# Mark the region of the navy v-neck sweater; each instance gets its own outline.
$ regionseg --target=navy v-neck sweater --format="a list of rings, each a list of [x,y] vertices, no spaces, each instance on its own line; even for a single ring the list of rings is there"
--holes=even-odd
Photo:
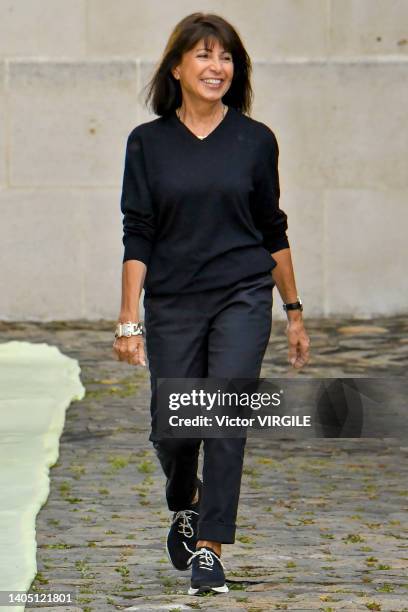
[[[146,296],[187,293],[229,286],[247,277],[270,271],[277,265],[270,253],[289,247],[287,235],[287,216],[279,207],[278,144],[273,131],[265,124],[249,117],[230,106],[223,119],[207,137],[200,139],[177,117],[176,113],[140,124],[131,131],[127,140],[121,201],[124,252],[123,261],[139,260],[147,266],[144,288]]]

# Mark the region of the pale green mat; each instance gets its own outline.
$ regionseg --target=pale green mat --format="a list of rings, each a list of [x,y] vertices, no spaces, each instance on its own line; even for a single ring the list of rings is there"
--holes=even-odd
[[[49,468],[57,462],[59,451],[59,439],[63,431],[66,410],[72,401],[82,399],[85,395],[85,389],[79,380],[80,369],[78,361],[61,353],[57,347],[43,343],[39,344],[17,341],[0,343],[0,591],[18,590],[27,592],[37,572],[36,553],[36,535],[35,528],[36,516],[48,497],[50,488]],[[24,606],[0,607],[1,611],[20,612]],[[47,591],[53,588],[47,584]]]

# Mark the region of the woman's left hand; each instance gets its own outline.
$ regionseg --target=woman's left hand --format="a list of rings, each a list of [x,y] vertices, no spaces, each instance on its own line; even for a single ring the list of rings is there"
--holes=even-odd
[[[288,357],[288,361],[295,369],[299,369],[305,366],[310,361],[310,355],[309,348],[311,343],[305,329],[304,324],[302,319],[293,319],[288,321],[286,332],[288,339],[289,348]]]

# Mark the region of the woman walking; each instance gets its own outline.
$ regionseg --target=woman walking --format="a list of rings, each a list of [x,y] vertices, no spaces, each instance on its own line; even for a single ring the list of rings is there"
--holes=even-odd
[[[272,129],[248,116],[251,106],[250,59],[235,29],[225,19],[213,14],[193,13],[182,20],[173,31],[151,82],[147,98],[158,118],[134,127],[127,140],[121,203],[124,247],[121,306],[113,352],[120,361],[146,366],[145,349],[148,360],[152,393],[151,408],[152,430],[149,436],[166,477],[166,503],[173,514],[166,547],[173,566],[180,570],[192,569],[190,595],[207,591],[228,592],[221,555],[221,544],[234,543],[246,438],[160,438],[155,430],[158,408],[156,402],[157,378],[258,378],[272,327],[272,289],[276,283],[288,317],[289,360],[296,369],[308,363],[310,342],[302,321],[302,307],[296,288],[287,232],[287,215],[279,208],[278,145]],[[205,446],[202,480],[197,474],[200,443]],[[139,318],[139,299],[144,286],[144,327]]]

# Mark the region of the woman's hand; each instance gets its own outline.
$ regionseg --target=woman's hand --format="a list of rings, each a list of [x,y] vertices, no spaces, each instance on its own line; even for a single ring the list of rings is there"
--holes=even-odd
[[[119,338],[115,338],[113,345],[114,358],[119,361],[123,361],[128,363],[131,365],[139,365],[146,366],[144,342],[143,336],[139,335],[140,336],[131,336],[129,337],[123,336]]]
[[[288,360],[295,369],[300,369],[308,363],[310,359],[309,346],[310,348],[310,340],[305,330],[303,321],[300,317],[299,319],[289,319],[286,330],[286,334],[288,338],[289,349],[288,356]]]

